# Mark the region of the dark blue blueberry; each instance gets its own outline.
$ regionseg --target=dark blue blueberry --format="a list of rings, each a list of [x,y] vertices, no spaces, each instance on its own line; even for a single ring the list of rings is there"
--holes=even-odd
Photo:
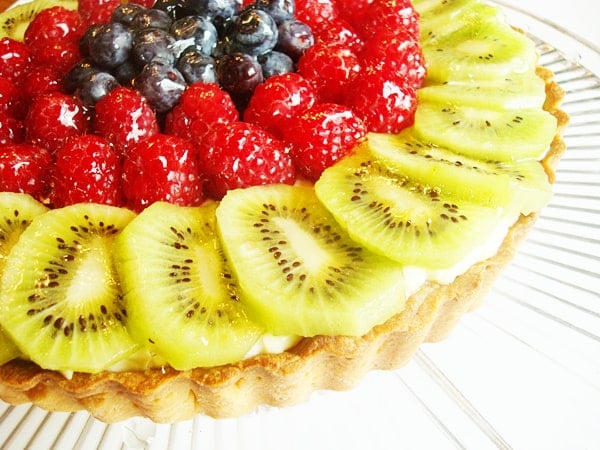
[[[81,101],[85,106],[92,107],[101,99],[113,89],[119,85],[119,83],[114,76],[107,72],[97,71],[89,74],[81,80],[81,82],[76,92]]]
[[[141,30],[135,33],[131,52],[134,60],[141,68],[155,59],[160,59],[164,61],[168,64],[173,64],[175,60],[175,56],[171,48],[176,40],[165,30],[149,28],[145,30]]]
[[[181,73],[176,69],[160,60],[156,60],[146,65],[142,71],[134,81],[134,88],[140,92],[147,100],[152,107],[159,113],[166,112],[173,108],[178,102],[186,87],[186,83]]]
[[[255,4],[257,8],[261,9],[269,13],[278,25],[284,22],[294,19],[295,13],[295,0],[257,0]]]
[[[218,81],[222,88],[229,92],[239,109],[243,109],[257,86],[264,81],[264,79],[261,66],[255,58],[247,54],[237,53],[232,53],[221,57],[217,59],[215,68]]]
[[[127,87],[132,87],[134,78],[138,75],[140,71],[138,67],[132,60],[128,60],[110,71],[121,85]]]
[[[86,29],[79,42],[79,48],[81,56],[85,57],[89,56],[89,44],[92,39],[95,35],[101,28],[102,24],[93,24]]]
[[[295,68],[293,60],[286,54],[276,51],[272,51],[264,55],[257,57],[257,59],[261,66],[263,73],[265,79],[275,75],[293,72]]]
[[[156,0],[152,8],[161,10],[165,12],[170,16],[172,20],[176,20],[183,17],[191,15],[196,14],[197,4],[196,6],[197,0]]]
[[[235,19],[235,23],[231,38],[233,51],[245,53],[256,56],[267,53],[274,48],[278,40],[278,31],[276,23],[267,12],[256,9],[246,9]]]
[[[177,41],[181,41],[182,50],[191,45],[195,45],[200,52],[207,56],[211,55],[217,43],[218,36],[217,29],[209,19],[203,16],[193,15],[175,21],[171,27],[170,32]]]
[[[130,25],[135,15],[145,9],[143,6],[135,3],[125,3],[117,6],[114,10],[111,16],[111,22],[119,22],[125,25]]]
[[[93,61],[100,67],[110,68],[118,66],[128,59],[132,45],[132,34],[128,27],[118,22],[101,25],[90,38],[89,43],[89,54]]]
[[[69,93],[73,93],[79,86],[84,78],[88,77],[90,74],[98,72],[100,70],[93,62],[90,58],[84,58],[77,62],[69,71],[64,78],[64,87],[65,91]]]
[[[191,84],[197,82],[212,83],[216,83],[217,81],[215,70],[215,60],[211,57],[203,54],[193,47],[191,47],[182,53],[175,67],[179,70],[188,84]]]
[[[282,23],[279,27],[278,42],[275,50],[277,50],[287,54],[295,61],[297,61],[307,49],[314,45],[314,37],[311,28],[302,22],[296,20],[293,20]]]
[[[173,20],[169,14],[164,11],[157,9],[148,9],[139,12],[134,17],[130,25],[133,30],[139,30],[151,28],[156,28],[168,31],[173,23]]]
[[[220,22],[225,21],[234,17],[239,13],[240,5],[237,0],[196,0],[195,10],[196,14],[207,16],[212,20],[216,22]]]

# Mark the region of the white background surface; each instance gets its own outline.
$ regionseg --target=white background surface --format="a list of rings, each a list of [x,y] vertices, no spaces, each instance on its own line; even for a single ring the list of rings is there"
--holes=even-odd
[[[502,0],[506,4],[533,13],[540,18],[544,18],[553,22],[559,26],[583,38],[596,47],[600,48],[600,2],[588,0]]]

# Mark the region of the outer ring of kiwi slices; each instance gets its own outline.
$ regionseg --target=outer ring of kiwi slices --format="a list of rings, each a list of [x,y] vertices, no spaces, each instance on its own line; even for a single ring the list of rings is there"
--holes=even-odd
[[[522,240],[535,221],[535,214],[521,218],[513,225],[496,255],[473,266],[451,284],[445,285],[429,282],[409,298],[405,310],[372,329],[363,337],[319,336],[304,339],[292,348],[279,354],[259,355],[240,362],[206,369],[179,371],[167,367],[137,371],[91,374],[75,373],[70,380],[57,372],[41,369],[35,364],[17,359],[5,364],[0,371],[0,398],[12,404],[32,402],[45,409],[55,411],[75,411],[84,409],[103,422],[115,422],[136,416],[146,416],[154,421],[167,423],[188,419],[199,413],[215,417],[230,417],[243,415],[261,405],[286,406],[303,401],[314,391],[323,389],[340,390],[349,389],[370,370],[397,368],[408,362],[421,343],[439,341],[446,337],[463,314],[476,308],[499,274],[512,258]],[[555,179],[553,170],[565,149],[559,133],[569,119],[558,107],[563,95],[549,71],[540,68],[539,73],[547,82],[547,99],[545,108],[557,117],[559,126],[550,150],[542,162],[551,181]]]

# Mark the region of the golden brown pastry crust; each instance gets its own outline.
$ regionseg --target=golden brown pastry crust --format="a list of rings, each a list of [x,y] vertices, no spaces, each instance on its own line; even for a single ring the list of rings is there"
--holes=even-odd
[[[339,390],[349,389],[370,370],[398,368],[408,362],[421,343],[437,341],[445,338],[464,313],[475,308],[484,297],[503,268],[513,257],[519,244],[535,221],[533,215],[520,218],[510,230],[496,255],[475,265],[448,286],[429,282],[407,300],[406,309],[361,337],[324,337],[305,338],[289,350],[280,354],[259,355],[238,363],[211,368],[180,371],[169,368],[127,372],[91,374],[75,373],[71,380],[56,372],[42,369],[29,361],[15,360],[0,367],[0,399],[15,404],[30,402],[50,411],[74,411],[85,409],[98,419],[110,423],[136,416],[145,416],[160,424],[188,419],[199,413],[215,417],[231,417],[243,415],[260,405],[287,406],[305,400],[313,391],[326,389]],[[556,136],[543,162],[549,177],[553,181],[555,167],[565,148],[560,135],[569,118],[559,107],[563,94],[548,70],[540,68],[537,73],[546,80],[547,96],[545,108],[557,117],[559,125]]]

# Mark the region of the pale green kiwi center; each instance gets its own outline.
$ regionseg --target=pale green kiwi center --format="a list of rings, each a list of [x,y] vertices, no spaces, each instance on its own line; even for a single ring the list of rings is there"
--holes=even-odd
[[[287,239],[292,250],[303,262],[305,268],[312,273],[318,273],[321,269],[330,259],[329,253],[323,248],[319,244],[314,238],[293,219],[280,217],[276,217],[272,220],[283,232]]]
[[[110,255],[110,249],[107,249],[102,238],[98,238],[91,241],[87,251],[81,256],[78,270],[75,270],[72,279],[67,288],[66,297],[73,305],[80,305],[90,301],[90,295],[92,292],[97,300],[113,297],[116,283],[114,278]]]
[[[490,47],[488,42],[479,40],[467,40],[456,45],[457,50],[466,54],[478,55],[482,55],[490,53]]]
[[[410,219],[416,221],[423,219],[427,219],[430,215],[430,204],[426,203],[418,196],[410,191],[401,189],[390,189],[389,179],[381,178],[373,179],[373,185],[370,189],[373,193],[373,197],[381,200],[381,202],[392,206],[390,210],[398,212],[407,212],[401,216],[397,214],[396,218],[402,220]]]
[[[213,248],[209,248],[204,246],[196,246],[195,251],[195,261],[203,261],[202,265],[198,267],[197,275],[201,285],[205,293],[216,299],[221,298],[225,295],[222,284],[220,283],[222,270],[222,262]]]

